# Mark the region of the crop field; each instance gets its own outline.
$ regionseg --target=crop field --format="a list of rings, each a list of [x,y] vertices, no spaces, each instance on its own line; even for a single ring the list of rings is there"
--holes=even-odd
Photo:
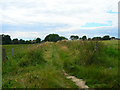
[[[47,42],[40,44],[31,44],[11,45],[4,45],[1,47],[6,49],[6,53],[7,59],[2,64],[2,87],[5,88],[78,88],[78,86],[72,80],[67,78],[64,74],[63,70],[70,75],[74,76],[85,81],[87,86],[90,88],[117,88],[119,87],[118,76],[118,55],[119,57],[118,50],[118,40],[98,41],[99,42],[93,41],[72,40],[67,41],[63,40],[65,41],[51,42]]]

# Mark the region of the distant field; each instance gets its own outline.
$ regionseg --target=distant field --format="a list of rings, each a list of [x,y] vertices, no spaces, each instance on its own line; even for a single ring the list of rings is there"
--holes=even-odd
[[[65,75],[63,74],[63,70],[65,70],[68,74],[76,76],[78,78],[83,79],[90,88],[114,88],[118,87],[118,54],[118,41],[116,40],[110,40],[108,41],[101,41],[97,43],[96,42],[88,41],[59,41],[55,43],[49,42],[44,43],[40,44],[18,45],[3,45],[3,49],[5,47],[8,59],[8,60],[4,62],[2,67],[3,69],[2,73],[3,77],[3,88],[9,87],[10,88],[14,87],[15,88],[79,88],[70,79],[66,79]],[[13,52],[13,56],[12,53],[12,48],[14,49]]]
[[[110,47],[112,47],[116,49],[118,49],[118,42],[120,41],[116,40],[105,40],[107,41],[102,41],[104,44]]]
[[[22,44],[18,45],[3,45],[2,47],[6,49],[6,52],[8,57],[12,57],[12,47],[13,49],[13,54],[14,54],[23,50],[27,49],[29,47],[33,46],[33,44]]]

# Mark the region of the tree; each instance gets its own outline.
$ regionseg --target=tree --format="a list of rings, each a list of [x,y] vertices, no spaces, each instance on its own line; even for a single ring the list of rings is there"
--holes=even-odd
[[[105,35],[105,37],[104,35],[102,39],[105,40],[110,40],[110,36],[109,35]]]
[[[61,36],[60,35],[59,40],[68,40],[66,37]]]
[[[88,37],[84,36],[83,35],[82,40],[87,40],[87,38]]]
[[[79,39],[80,40],[82,40],[81,36]]]
[[[26,40],[25,43],[27,44],[31,44],[31,40]]]
[[[38,37],[36,40],[36,43],[40,43],[41,41],[40,37],[39,39]]]
[[[50,34],[46,36],[44,40],[45,41],[57,42],[59,39],[59,35],[57,34]]]
[[[88,40],[91,40],[91,38],[88,38]]]
[[[75,36],[73,35],[69,37],[71,38],[69,39],[74,40],[79,39],[79,36]]]
[[[19,42],[21,44],[25,44],[25,40],[20,39]]]
[[[102,40],[102,38],[100,37],[93,37],[92,40]]]
[[[19,42],[17,38],[13,39],[13,44],[19,44]]]
[[[112,40],[116,39],[114,38],[116,37],[111,37]]]
[[[11,39],[9,35],[6,35],[2,34],[2,44],[11,44]]]

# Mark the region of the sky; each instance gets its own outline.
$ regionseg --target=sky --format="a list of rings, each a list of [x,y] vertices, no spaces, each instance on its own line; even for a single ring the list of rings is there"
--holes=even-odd
[[[1,0],[0,3],[0,27],[1,29],[0,34],[6,34],[10,35],[12,39],[17,38],[19,39],[32,40],[38,37],[42,39],[44,39],[46,35],[51,34],[59,34],[60,36],[64,36],[68,38],[72,35],[77,35],[81,38],[84,34],[88,37],[102,36],[107,35],[118,37],[118,1],[120,0]]]

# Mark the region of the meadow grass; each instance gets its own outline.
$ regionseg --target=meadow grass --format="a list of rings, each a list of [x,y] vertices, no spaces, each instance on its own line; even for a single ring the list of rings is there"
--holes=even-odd
[[[117,42],[118,41],[109,41],[111,44],[107,44],[108,42],[107,40],[107,42],[103,41],[97,42],[98,46],[97,45],[98,49],[96,50],[95,51],[95,46],[96,42],[92,41],[71,41],[67,42],[63,41],[58,43],[59,49],[59,53],[62,58],[63,61],[64,59],[64,69],[70,74],[75,76],[79,78],[81,78],[86,81],[88,86],[92,88],[111,88],[115,87],[117,88],[119,83],[118,82],[118,55],[119,57],[117,46],[113,44]],[[68,48],[67,51],[62,48],[61,46]]]
[[[118,87],[118,48],[118,44],[116,40],[112,41],[113,40],[105,41],[98,41],[100,42],[92,41],[85,41],[75,40],[73,41],[59,41],[55,43],[51,42],[46,42],[42,44],[21,45],[3,45],[3,48],[5,48],[7,53],[8,60],[6,60],[3,64],[2,68],[3,84],[3,88],[9,87],[10,88],[14,88],[12,87],[19,88],[78,88],[70,79],[66,79],[65,74],[64,76],[63,70],[65,70],[68,74],[76,76],[78,78],[85,80],[87,85],[91,88],[114,88]],[[12,48],[14,48],[14,54],[12,57]]]
[[[7,51],[12,48],[14,48],[16,50],[13,56],[9,53],[6,54],[9,56],[7,61],[3,62],[2,70],[3,82],[2,87],[5,88],[67,88],[78,87],[70,80],[66,79],[61,69],[57,68],[57,65],[51,64],[54,62],[55,64],[55,62],[52,55],[50,57],[46,58],[46,57],[49,52],[52,53],[53,48],[54,49],[52,44],[48,44],[44,43],[46,44],[40,44],[34,45],[28,46],[30,45],[24,46],[23,44],[24,48],[25,49],[18,48],[22,46],[18,45],[13,45],[3,46],[3,48],[6,48],[6,52]],[[51,49],[50,47],[51,45]],[[45,53],[47,54],[44,54]],[[8,55],[9,54],[11,55]]]

